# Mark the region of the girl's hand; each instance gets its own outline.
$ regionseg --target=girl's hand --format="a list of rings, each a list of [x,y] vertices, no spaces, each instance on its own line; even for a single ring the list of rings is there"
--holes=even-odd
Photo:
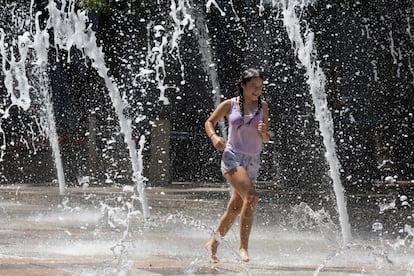
[[[214,148],[220,151],[224,151],[225,147],[225,140],[221,137],[215,134],[210,138],[213,144]]]
[[[258,126],[258,131],[260,135],[266,134],[267,132],[267,127],[265,123],[261,120],[260,119]]]
[[[258,126],[258,130],[259,134],[262,138],[263,142],[267,142],[269,141],[269,137],[267,125],[261,120],[260,119]]]

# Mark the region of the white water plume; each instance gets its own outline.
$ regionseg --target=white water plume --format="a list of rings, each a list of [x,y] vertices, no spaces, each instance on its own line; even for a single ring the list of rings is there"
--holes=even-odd
[[[306,32],[302,34],[300,21],[296,13],[297,8],[302,9],[306,4],[304,1],[290,0],[284,5],[283,12],[283,22],[295,53],[303,67],[305,67],[307,80],[306,81],[309,86],[315,108],[315,115],[318,122],[320,131],[323,137],[323,142],[325,146],[326,152],[325,156],[328,162],[330,169],[330,176],[333,181],[334,190],[336,198],[342,232],[343,241],[346,245],[352,238],[343,186],[342,185],[339,172],[340,168],[340,164],[336,152],[336,147],[333,135],[333,123],[332,116],[327,105],[327,97],[325,91],[325,76],[319,65],[319,63],[316,59],[316,51],[313,46],[314,34],[307,25]]]
[[[66,191],[66,184],[61,155],[53,108],[50,92],[49,81],[46,69],[48,62],[47,50],[49,47],[49,35],[47,30],[41,30],[39,20],[40,13],[37,13],[35,20],[35,31],[33,46],[35,50],[37,59],[36,63],[38,70],[37,75],[40,83],[39,84],[40,96],[45,108],[45,112],[44,116],[47,122],[47,131],[55,162],[59,185],[60,194],[64,194]]]
[[[26,19],[25,24],[19,24],[18,31],[24,32],[15,39],[10,42],[5,41],[5,31],[0,27],[0,52],[2,59],[2,69],[4,76],[4,84],[7,91],[6,99],[10,101],[5,108],[1,110],[1,121],[8,119],[11,108],[16,107],[23,111],[28,111],[34,101],[39,101],[40,109],[39,114],[41,119],[34,118],[39,130],[47,133],[52,150],[57,171],[60,191],[62,195],[65,191],[66,186],[57,135],[53,110],[50,100],[48,80],[46,69],[48,61],[47,54],[49,36],[47,31],[40,29],[38,20],[39,14],[32,18],[32,11],[30,10],[31,17]],[[29,146],[28,141],[21,137],[21,142],[26,145],[26,148],[33,148],[34,153],[36,153],[36,147],[33,142],[36,138],[35,132],[30,124],[28,132],[30,134],[32,145]],[[0,131],[3,135],[0,160],[3,160],[4,154],[7,147],[6,135],[0,125]],[[28,73],[30,69],[32,79],[29,83]],[[32,31],[33,19],[35,23],[35,27]],[[30,26],[30,30],[25,30],[28,24]],[[13,52],[17,47],[18,53]],[[35,55],[36,60],[33,61]],[[11,144],[15,143],[11,140]]]
[[[131,120],[127,119],[124,113],[124,104],[117,86],[108,74],[108,68],[106,67],[102,47],[98,47],[95,34],[90,25],[86,24],[89,20],[86,11],[75,11],[75,3],[69,0],[68,7],[64,1],[59,9],[55,2],[50,2],[47,7],[49,14],[49,18],[47,24],[47,28],[53,28],[54,41],[56,49],[66,49],[68,62],[70,59],[70,51],[73,46],[81,51],[85,57],[90,59],[92,63],[92,67],[96,69],[99,75],[104,79],[109,95],[118,118],[121,131],[124,136],[124,140],[128,148],[133,172],[133,180],[136,184],[138,193],[138,197],[142,205],[143,213],[145,218],[149,218],[149,211],[146,194],[144,189],[145,185],[142,175],[142,165],[138,156],[135,142],[132,137]]]

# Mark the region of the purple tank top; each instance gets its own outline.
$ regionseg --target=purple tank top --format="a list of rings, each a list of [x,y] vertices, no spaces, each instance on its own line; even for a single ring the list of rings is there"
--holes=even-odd
[[[258,114],[245,115],[242,117],[237,101],[237,98],[231,98],[231,107],[229,117],[229,130],[228,139],[226,147],[237,153],[252,154],[252,155],[261,153],[262,147],[262,140],[258,132],[258,126],[259,122],[263,117],[263,113],[262,109]]]

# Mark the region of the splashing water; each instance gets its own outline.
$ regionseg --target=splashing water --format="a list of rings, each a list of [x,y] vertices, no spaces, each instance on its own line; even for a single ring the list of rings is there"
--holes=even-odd
[[[55,122],[49,87],[49,81],[46,69],[48,65],[49,33],[53,33],[56,52],[60,49],[67,52],[67,62],[71,61],[71,51],[73,47],[81,51],[85,59],[89,58],[93,67],[104,80],[109,92],[110,97],[116,113],[118,117],[121,130],[128,148],[133,171],[133,180],[136,185],[132,188],[133,192],[125,206],[127,211],[126,218],[122,216],[118,217],[114,214],[116,210],[108,208],[106,223],[112,227],[118,227],[123,230],[123,240],[119,243],[122,245],[126,236],[130,231],[131,220],[142,213],[134,209],[134,201],[139,200],[142,206],[144,222],[150,217],[145,191],[144,178],[142,174],[142,152],[145,142],[145,138],[142,134],[139,140],[139,150],[136,149],[135,142],[132,138],[131,123],[125,116],[123,103],[116,85],[107,74],[108,70],[105,65],[102,49],[97,46],[95,34],[87,23],[89,20],[85,11],[76,11],[74,1],[64,1],[59,5],[51,0],[46,8],[49,14],[46,27],[42,30],[39,23],[40,12],[37,13],[35,19],[35,33],[26,32],[18,38],[17,45],[19,59],[15,58],[13,51],[15,47],[5,44],[5,32],[1,29],[0,49],[2,58],[2,67],[5,78],[5,83],[11,103],[3,112],[0,120],[9,116],[9,111],[14,105],[26,112],[31,107],[33,93],[38,99],[42,105],[40,111],[53,152],[58,176],[60,194],[64,194],[66,187]],[[121,268],[127,270],[129,259],[125,263],[123,250],[116,250],[123,247],[117,245],[113,247],[114,255],[118,254]],[[36,85],[31,86],[26,75],[27,68],[25,66],[35,54],[36,59],[32,67],[32,80]],[[3,136],[3,146],[0,153],[2,158],[6,148],[5,133],[0,129]],[[66,197],[63,201],[63,206],[67,205],[69,201]],[[9,48],[11,53],[6,53]],[[6,60],[9,55],[11,60]],[[33,6],[32,0],[31,11]]]
[[[340,237],[337,225],[333,222],[328,212],[323,208],[317,211],[312,210],[312,208],[302,201],[300,204],[292,207],[292,212],[289,214],[290,222],[295,229],[305,230],[305,231],[317,228],[324,238],[325,243],[329,246],[333,248],[337,248],[340,243]]]
[[[37,13],[35,21],[35,33],[33,34],[27,31],[18,37],[17,43],[19,60],[15,55],[13,51],[13,44],[8,46],[5,42],[5,35],[4,30],[0,28],[1,37],[0,40],[0,53],[2,57],[2,70],[5,77],[4,82],[7,92],[6,98],[10,99],[10,104],[3,110],[1,110],[2,115],[0,121],[8,118],[10,109],[15,106],[25,111],[29,109],[32,103],[30,90],[34,91],[33,96],[39,99],[43,106],[40,112],[42,122],[38,126],[44,129],[49,139],[53,154],[57,171],[60,193],[64,194],[66,189],[66,185],[57,134],[54,115],[49,92],[50,92],[48,82],[46,71],[47,63],[47,49],[49,46],[49,36],[46,30],[40,30],[38,19],[39,15]],[[36,57],[35,65],[32,69],[32,77],[36,79],[37,85],[36,87],[29,84],[26,65],[27,60],[31,58],[31,51],[32,47],[35,51]],[[7,143],[5,135],[0,122],[0,133],[2,133],[2,146],[0,156],[2,162],[5,152]],[[9,61],[6,57],[10,56]]]
[[[52,105],[51,98],[48,82],[46,78],[47,55],[46,49],[50,48],[49,47],[49,35],[46,30],[40,30],[39,19],[40,13],[37,12],[35,22],[36,31],[34,37],[33,46],[35,50],[37,58],[36,64],[39,69],[38,72],[40,88],[43,102],[46,110],[46,117],[48,128],[48,135],[52,149],[53,154],[57,171],[59,186],[60,193],[64,194],[66,190],[66,183],[64,173],[62,160],[59,145],[58,136],[56,128],[55,118]]]
[[[116,85],[108,76],[108,70],[105,65],[102,48],[97,46],[95,34],[91,27],[87,25],[88,19],[87,15],[85,11],[75,11],[75,3],[69,1],[67,8],[65,0],[59,9],[55,2],[50,2],[46,8],[49,14],[47,25],[44,31],[37,30],[39,34],[37,41],[47,41],[47,29],[53,29],[55,48],[66,50],[68,54],[67,58],[70,63],[70,51],[72,47],[76,47],[77,49],[81,50],[84,56],[92,61],[92,66],[104,80],[110,96],[113,105],[119,120],[121,131],[124,135],[124,140],[128,148],[133,171],[133,180],[136,184],[139,199],[142,205],[144,217],[149,218],[149,210],[146,197],[144,179],[142,175],[142,162],[137,151],[135,143],[132,137],[131,125],[131,121],[125,117],[122,98]],[[49,48],[47,44],[35,47],[36,53],[43,61],[47,57],[45,49]],[[141,135],[140,142],[141,148],[145,142],[145,137]]]
[[[185,70],[181,57],[179,45],[180,39],[186,29],[191,30],[194,28],[194,22],[188,10],[190,9],[188,2],[183,0],[179,0],[176,4],[175,0],[171,1],[169,16],[171,17],[173,24],[173,29],[171,32],[166,29],[164,22],[157,24],[151,20],[147,25],[147,46],[148,50],[146,55],[145,68],[141,68],[139,74],[136,76],[147,82],[150,80],[150,75],[155,73],[155,79],[157,84],[156,88],[160,91],[159,101],[166,105],[170,104],[170,100],[166,96],[166,90],[169,89],[180,90],[177,87],[166,84],[165,80],[167,77],[167,71],[165,67],[166,53],[175,57],[178,61],[180,65],[181,85],[185,84],[184,70]]]
[[[316,51],[313,47],[313,41],[314,35],[308,26],[303,36],[300,30],[300,23],[295,11],[297,7],[302,8],[309,3],[307,1],[289,0],[283,10],[283,21],[287,31],[290,40],[295,50],[295,53],[301,63],[306,69],[307,83],[309,86],[315,108],[315,116],[319,123],[319,127],[321,132],[326,150],[325,156],[328,162],[330,169],[330,176],[333,181],[334,190],[336,197],[344,245],[349,243],[352,238],[349,221],[344,194],[344,190],[341,182],[339,173],[340,165],[336,152],[336,147],[333,135],[333,122],[331,114],[328,108],[325,90],[325,76],[320,67],[318,61],[315,61]]]
[[[130,133],[131,123],[123,114],[125,100],[119,96],[120,92],[116,84],[109,76],[101,48],[97,46],[95,34],[86,23],[88,19],[84,12],[73,9],[73,1],[63,3],[66,8],[50,3],[47,8],[50,15],[47,27],[42,30],[39,25],[39,12],[36,16],[36,33],[23,34],[16,43],[15,49],[23,52],[19,55],[28,61],[32,47],[36,56],[36,81],[42,85],[35,89],[44,105],[44,118],[49,128],[48,135],[52,145],[57,145],[57,135],[53,137],[54,119],[45,70],[48,57],[48,34],[54,34],[55,48],[67,51],[67,62],[71,61],[70,50],[76,48],[82,52],[85,59],[91,59],[91,63],[106,84],[119,119],[133,165],[135,186],[124,185],[118,197],[112,198],[115,194],[108,192],[109,203],[102,200],[101,223],[104,230],[123,233],[122,240],[118,243],[118,236],[99,247],[95,236],[89,244],[84,239],[76,243],[79,247],[64,245],[51,250],[49,245],[42,247],[42,253],[55,251],[62,255],[62,248],[67,247],[73,256],[79,256],[79,250],[84,254],[110,248],[118,262],[118,274],[125,276],[127,271],[133,270],[135,260],[151,251],[179,258],[191,258],[192,262],[184,274],[195,274],[204,266],[205,259],[203,254],[193,249],[201,244],[209,233],[205,218],[216,217],[221,210],[222,202],[217,204],[220,210],[216,210],[209,204],[204,206],[198,201],[191,206],[187,198],[175,197],[171,200],[159,199],[160,211],[167,213],[157,215],[158,209],[152,209],[155,217],[148,221],[140,220],[141,212],[134,209],[134,199],[142,203],[145,220],[149,217],[146,200],[144,180],[141,174],[143,163],[142,153],[146,137],[140,136],[137,149]],[[289,1],[282,5],[280,1],[272,1],[282,12],[286,29],[298,59],[306,70],[306,76],[315,105],[316,116],[319,121],[338,205],[344,246],[338,249],[339,240],[335,226],[325,209],[314,211],[304,203],[294,207],[292,215],[294,222],[309,231],[316,224],[318,231],[316,237],[324,240],[316,247],[304,252],[313,239],[301,231],[297,234],[301,239],[296,243],[289,238],[281,245],[284,241],[275,225],[261,229],[253,237],[252,252],[260,256],[254,266],[238,263],[237,242],[237,232],[233,241],[222,239],[224,251],[230,252],[232,256],[226,258],[243,269],[240,273],[251,275],[250,268],[267,266],[275,270],[291,267],[296,270],[295,265],[311,258],[312,265],[320,263],[320,258],[315,258],[318,254],[325,258],[314,274],[316,275],[331,264],[340,263],[332,269],[341,268],[342,260],[363,257],[368,253],[373,255],[377,266],[388,265],[389,270],[398,269],[398,256],[390,259],[385,248],[374,245],[352,244],[342,185],[339,178],[340,165],[335,153],[332,119],[327,106],[324,87],[325,77],[319,66],[313,44],[313,33],[308,28],[304,33],[299,30],[303,22],[295,13],[313,1]],[[158,100],[164,104],[170,103],[165,90],[179,88],[168,83],[167,71],[164,63],[170,54],[179,62],[179,72],[175,72],[183,85],[185,69],[179,46],[179,38],[185,34],[185,29],[196,33],[205,73],[209,75],[215,104],[221,100],[220,87],[212,49],[209,44],[209,33],[204,18],[199,17],[197,11],[192,11],[187,1],[172,0],[168,15],[173,22],[170,27],[164,22],[147,22],[148,40],[148,50],[145,61],[139,64],[145,65],[136,77],[143,77],[144,83],[152,78],[160,94]],[[32,104],[29,93],[31,84],[25,74],[28,65],[8,53],[2,32],[2,57],[10,55],[13,67],[5,66],[9,78],[18,80],[19,85],[9,96],[15,105],[24,110]],[[397,250],[413,251],[413,227],[407,225],[404,229],[405,237],[387,244]],[[231,9],[221,9],[215,1],[209,0],[204,7],[218,9],[222,17]],[[378,206],[381,212],[396,208],[395,200]],[[69,208],[69,199],[62,201],[64,213],[69,217],[74,217]],[[331,241],[336,251],[327,257],[324,244]],[[71,231],[69,221],[63,227],[67,235],[76,235],[78,229]],[[93,211],[93,220],[87,221],[91,226],[96,225],[98,213]],[[260,0],[259,14],[265,13],[264,1]],[[373,226],[374,232],[383,230],[379,222]],[[268,208],[268,217],[276,216],[273,208]],[[12,214],[2,207],[7,219],[11,220]],[[77,209],[79,218],[85,218],[85,211]],[[306,261],[301,267],[308,272],[310,265]],[[138,221],[141,228],[135,231],[133,221]],[[90,232],[91,228],[82,225],[81,231]],[[233,6],[234,1],[230,1],[235,17],[239,20]],[[158,231],[157,235],[150,237],[144,235]],[[289,259],[286,266],[281,266],[282,260]],[[170,202],[176,203],[185,202],[181,205],[166,205]],[[146,233],[142,230],[149,226],[153,228]],[[105,238],[102,232],[97,231],[99,238]],[[400,57],[392,55],[393,59],[398,62]],[[390,40],[395,39],[394,34],[389,33]],[[171,210],[181,210],[176,214],[171,214]],[[409,204],[403,196],[401,202]],[[391,40],[391,49],[396,47]],[[50,220],[54,222],[58,219],[54,217]],[[179,234],[180,227],[185,229]],[[173,233],[173,237],[164,234]],[[10,109],[5,109],[5,115]],[[261,241],[263,246],[257,246]],[[359,251],[360,256],[353,251]]]
[[[225,16],[226,14],[220,7],[215,0],[208,0],[206,4],[205,4],[207,12],[210,12],[211,6],[212,5],[214,5],[219,11],[221,15],[221,16]]]
[[[38,60],[38,66],[47,61],[48,37],[47,30],[53,28],[54,47],[65,50],[68,54],[67,59],[69,63],[71,58],[69,53],[72,47],[81,50],[85,58],[89,58],[92,62],[92,66],[104,80],[117,115],[121,129],[128,148],[133,170],[133,179],[136,183],[139,199],[143,207],[145,217],[149,217],[144,181],[142,174],[142,160],[137,153],[135,142],[132,138],[131,121],[126,118],[123,112],[123,100],[115,83],[109,78],[102,48],[97,46],[95,34],[87,24],[88,20],[86,12],[82,11],[75,11],[74,2],[63,2],[60,8],[52,1],[47,7],[49,18],[45,30],[40,29],[37,14],[36,22],[35,49]],[[283,7],[284,23],[288,34],[299,60],[306,69],[308,80],[316,111],[316,117],[319,122],[326,150],[326,155],[330,168],[330,175],[333,180],[344,242],[347,243],[351,238],[342,185],[340,181],[339,172],[340,165],[335,152],[335,144],[333,140],[333,132],[332,119],[327,106],[324,85],[325,76],[317,63],[311,57],[314,52],[313,45],[313,33],[308,29],[304,35],[304,41],[300,30],[300,24],[295,12],[296,7],[302,8],[310,3],[309,1],[288,1]],[[180,57],[179,40],[184,33],[185,28],[198,32],[199,48],[204,60],[205,70],[209,73],[213,89],[213,98],[216,105],[221,99],[217,75],[209,45],[202,41],[208,41],[208,32],[205,28],[205,24],[202,18],[197,20],[194,29],[194,21],[191,15],[191,9],[187,1],[171,1],[169,17],[170,15],[173,23],[173,31],[168,33],[162,25],[151,22],[147,23],[148,37],[148,51],[146,59],[146,66],[138,75],[142,77],[155,72],[157,88],[160,92],[159,100],[165,104],[170,104],[165,94],[166,89],[173,88],[165,84],[166,71],[164,65],[165,54],[169,48],[168,53],[173,55],[179,60],[182,82],[184,84],[184,67]],[[60,163],[56,131],[51,131],[49,135],[54,152],[56,163]],[[28,83],[25,74],[20,73],[15,76],[20,78],[18,83],[20,91],[27,91]],[[27,101],[13,98],[13,93],[9,94],[15,103],[25,109],[31,104]],[[54,129],[53,110],[49,106],[47,114],[49,126]],[[221,15],[226,16],[215,1],[208,1],[206,7],[208,13],[212,4],[220,11]],[[15,65],[16,72],[24,72],[24,58]],[[144,135],[140,137],[141,152],[145,140]],[[26,34],[18,39],[28,40],[30,34]],[[22,49],[20,56],[25,57],[26,50]],[[63,170],[58,168],[58,175],[63,176]],[[23,99],[31,99],[28,97],[19,97]],[[261,13],[263,9],[263,3],[261,3]],[[152,32],[154,40],[150,39]],[[6,81],[10,74],[6,74]],[[64,188],[64,183],[59,185]],[[45,99],[49,97],[44,95]]]

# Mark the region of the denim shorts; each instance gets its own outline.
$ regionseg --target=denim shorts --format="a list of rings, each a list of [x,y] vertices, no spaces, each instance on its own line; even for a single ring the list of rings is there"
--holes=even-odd
[[[234,152],[230,149],[226,148],[222,155],[221,166],[221,170],[223,175],[229,171],[239,166],[241,166],[246,169],[250,179],[254,182],[257,178],[259,173],[260,165],[260,154],[253,155],[241,153]]]

